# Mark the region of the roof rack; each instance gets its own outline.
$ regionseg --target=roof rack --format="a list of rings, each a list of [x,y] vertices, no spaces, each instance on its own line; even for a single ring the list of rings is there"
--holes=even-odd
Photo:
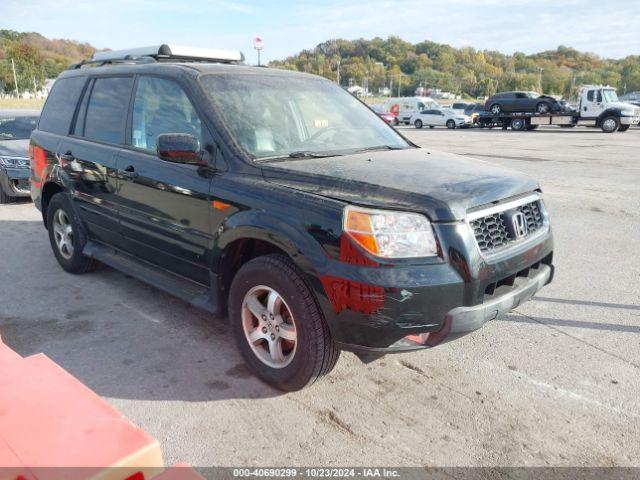
[[[80,68],[85,65],[94,64],[104,65],[108,64],[125,63],[152,63],[158,61],[183,61],[208,62],[236,64],[244,61],[244,54],[239,51],[180,46],[174,45],[162,44],[162,45],[143,47],[124,50],[108,51],[95,52],[92,58],[70,66],[70,70]]]

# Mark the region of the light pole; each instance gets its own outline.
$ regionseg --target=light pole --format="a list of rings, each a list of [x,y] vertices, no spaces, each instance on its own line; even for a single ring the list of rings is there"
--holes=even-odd
[[[262,40],[259,36],[254,39],[254,48],[257,52],[258,60],[258,66],[262,65],[261,64],[260,59],[260,53],[263,48],[263,45]]]

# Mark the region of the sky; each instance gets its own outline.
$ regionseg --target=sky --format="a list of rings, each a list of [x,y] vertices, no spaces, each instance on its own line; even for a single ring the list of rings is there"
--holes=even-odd
[[[468,46],[511,54],[515,51],[534,53],[563,45],[594,53],[609,59],[640,54],[640,0],[394,0],[347,1],[343,0],[299,1],[266,0],[258,1],[238,0],[2,0],[0,8],[0,28],[40,33],[49,38],[65,38],[89,43],[98,48],[120,49],[166,43],[170,44],[243,50],[248,63],[257,63],[252,39],[259,36],[263,41],[262,60],[281,59],[329,39],[340,38],[350,39],[397,36],[413,43],[429,40],[458,47]]]

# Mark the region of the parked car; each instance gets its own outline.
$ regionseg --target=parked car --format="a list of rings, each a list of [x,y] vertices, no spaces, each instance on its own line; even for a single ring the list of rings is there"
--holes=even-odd
[[[452,104],[450,108],[456,112],[457,113],[461,114],[465,114],[466,109],[470,104],[463,102],[457,102]]]
[[[438,126],[445,126],[450,129],[461,128],[469,128],[472,124],[471,117],[457,112],[451,109],[444,109],[427,109],[415,114],[411,117],[410,121],[416,128],[420,129],[424,126],[428,126],[431,128]]]
[[[387,353],[430,348],[474,331],[525,301],[553,279],[553,239],[539,185],[527,176],[485,162],[416,147],[335,83],[309,74],[239,65],[243,56],[234,52],[195,50],[164,45],[127,51],[96,52],[92,60],[62,73],[51,91],[31,140],[32,169],[31,194],[46,226],[53,254],[64,271],[76,274],[88,272],[100,261],[214,314],[228,317],[229,329],[249,369],[268,383],[283,390],[299,390],[332,370],[342,349],[352,351],[368,361]]]
[[[464,109],[464,114],[471,117],[472,123],[473,125],[477,125],[479,116],[485,112],[483,103],[471,103]]]
[[[0,204],[8,203],[19,197],[29,197],[29,186],[28,179],[30,174],[29,149],[29,138],[38,121],[38,111],[12,111],[8,110],[0,112]]]
[[[562,111],[567,106],[566,102],[562,103],[553,97],[546,95],[541,95],[535,92],[501,92],[490,97],[485,101],[484,109],[496,115],[503,113],[522,113],[533,112],[543,114]]]

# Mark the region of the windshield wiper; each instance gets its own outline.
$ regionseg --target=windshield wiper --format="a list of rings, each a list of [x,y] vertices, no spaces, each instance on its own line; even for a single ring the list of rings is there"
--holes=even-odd
[[[379,145],[375,146],[367,147],[356,149],[355,152],[364,152],[368,151],[385,150],[401,150],[406,148],[408,147],[401,147],[389,145]]]
[[[303,151],[296,151],[292,152],[287,156],[290,158],[321,158],[335,156],[339,154],[332,154],[316,152],[312,151],[305,150]]]
[[[278,155],[269,157],[265,157],[259,158],[254,161],[259,162],[274,160],[280,160],[289,158],[293,159],[312,158],[324,158],[328,157],[341,156],[341,153],[324,153],[305,150],[295,151],[285,155]]]

